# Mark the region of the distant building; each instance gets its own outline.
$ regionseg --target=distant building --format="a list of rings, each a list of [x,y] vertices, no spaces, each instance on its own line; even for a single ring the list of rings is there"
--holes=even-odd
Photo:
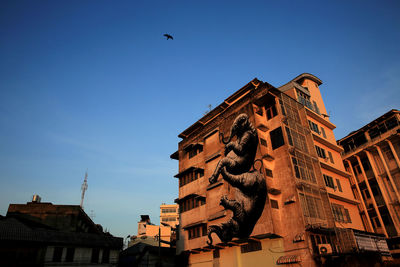
[[[149,215],[141,215],[141,219],[138,223],[138,232],[137,236],[131,236],[130,238],[129,247],[134,245],[137,243],[142,242],[151,245],[158,245],[158,242],[163,247],[171,247],[171,237],[173,232],[170,225],[155,225],[151,223]],[[161,233],[161,238],[159,242],[159,237]]]
[[[179,224],[179,215],[178,208],[179,210],[178,204],[167,204],[163,203],[160,207],[160,223],[165,225],[166,224],[170,225],[173,229],[174,228]]]
[[[108,233],[103,233],[101,225],[96,225],[78,205],[54,205],[51,203],[40,203],[39,198],[36,201],[25,204],[10,204],[6,217],[0,217],[0,266],[75,266],[79,265],[104,266],[116,266],[118,262],[118,256],[123,244],[122,238],[114,237]]]
[[[278,88],[256,79],[252,80],[180,134],[178,150],[170,156],[179,161],[179,173],[175,175],[179,182],[179,196],[178,201],[180,214],[179,237],[177,241],[177,253],[188,255],[188,264],[192,266],[272,266],[286,264],[298,264],[302,266],[316,266],[329,263],[333,265],[378,262],[390,256],[384,236],[365,231],[359,211],[359,201],[353,194],[350,181],[351,174],[345,170],[340,154],[343,149],[337,145],[333,132],[335,125],[330,121],[320,91],[321,80],[313,75],[304,73]],[[257,202],[261,197],[265,197],[264,202]]]
[[[337,142],[342,146],[344,150],[342,154],[347,171],[351,173],[354,178],[352,181],[352,189],[360,201],[360,214],[367,230],[384,235],[389,238],[388,242],[390,246],[392,255],[400,259],[400,150],[400,111],[393,109],[359,129],[351,133]]]

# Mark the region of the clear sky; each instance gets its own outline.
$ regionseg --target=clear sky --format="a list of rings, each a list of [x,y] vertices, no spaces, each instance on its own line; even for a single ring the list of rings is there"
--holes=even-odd
[[[178,195],[178,183],[174,176],[178,171],[178,162],[168,157],[177,150],[178,134],[202,117],[210,104],[214,107],[255,77],[278,87],[304,72],[312,73],[324,81],[320,88],[333,123],[337,125],[335,132],[337,139],[343,137],[393,108],[400,109],[400,1],[295,1],[291,0],[271,1],[177,1],[173,0],[123,1],[100,0],[44,1],[2,0],[0,4],[0,214],[5,216],[9,203],[27,203],[33,194],[39,194],[44,202],[79,205],[84,174],[88,170],[88,187],[84,204],[86,212],[113,234],[122,237],[137,233],[137,224],[141,214],[149,214],[154,223],[159,223],[159,204],[172,202]],[[165,40],[164,33],[172,34],[175,40]]]

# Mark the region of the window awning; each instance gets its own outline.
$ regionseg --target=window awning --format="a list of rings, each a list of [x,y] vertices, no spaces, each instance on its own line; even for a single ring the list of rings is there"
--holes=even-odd
[[[204,170],[204,169],[196,167],[192,167],[194,166],[190,167],[175,175],[174,177],[179,178],[186,174],[187,173],[197,170]]]
[[[175,202],[178,203],[182,202],[183,201],[191,198],[200,199],[205,199],[206,197],[201,195],[195,194],[188,194],[190,195],[186,195],[185,197],[179,199],[175,199]]]
[[[184,147],[183,150],[188,151],[197,147],[203,147],[203,144],[200,142],[196,143],[192,143]]]
[[[301,259],[299,255],[290,255],[288,256],[283,256],[279,257],[276,263],[281,265],[284,264],[289,264],[294,263],[301,262]]]
[[[202,225],[203,225],[207,223],[203,220],[201,221],[200,221],[188,224],[189,225],[185,225],[184,227],[181,227],[186,230],[187,229]]]
[[[179,151],[177,151],[172,154],[170,156],[171,159],[179,160]]]

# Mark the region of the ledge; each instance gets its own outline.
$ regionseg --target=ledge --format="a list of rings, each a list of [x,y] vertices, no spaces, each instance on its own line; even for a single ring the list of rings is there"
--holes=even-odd
[[[332,143],[325,139],[321,137],[313,131],[312,132],[314,140],[330,148],[331,149],[340,153],[344,151],[341,147],[333,143]]]
[[[322,168],[328,170],[345,177],[350,178],[351,176],[351,174],[347,172],[340,170],[321,161],[320,160],[320,164]]]
[[[208,186],[206,190],[207,190],[207,191],[215,188],[223,184],[222,180],[220,180],[215,183]]]
[[[336,126],[334,124],[327,120],[321,117],[321,116],[307,108],[305,108],[307,115],[311,117],[317,121],[324,125],[328,128],[332,130],[336,128]]]

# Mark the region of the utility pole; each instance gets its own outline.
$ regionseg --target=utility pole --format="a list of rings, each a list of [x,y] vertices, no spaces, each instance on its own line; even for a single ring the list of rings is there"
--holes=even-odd
[[[88,177],[87,171],[86,170],[85,177],[85,178],[81,188],[82,191],[81,200],[80,206],[83,210],[83,205],[85,193],[88,187],[87,181],[87,177]]]

